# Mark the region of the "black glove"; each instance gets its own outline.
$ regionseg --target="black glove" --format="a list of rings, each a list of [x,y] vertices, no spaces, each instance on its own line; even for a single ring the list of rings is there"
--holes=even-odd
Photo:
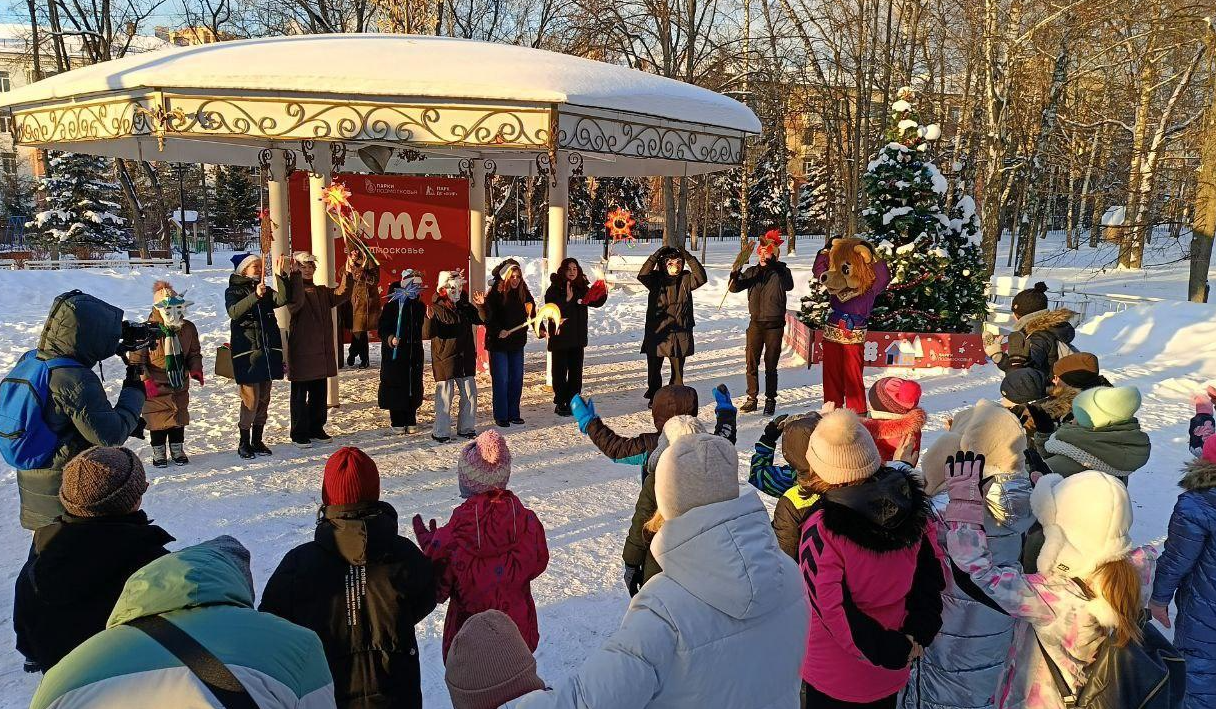
[[[636,596],[643,584],[643,569],[640,567],[626,564],[623,576],[630,597]]]
[[[142,367],[139,365],[127,365],[125,377],[122,383],[122,388],[136,388],[144,392],[144,384],[142,380]]]
[[[146,421],[142,416],[137,419],[137,423],[135,429],[130,433],[129,437],[143,440],[145,436]]]
[[[1042,475],[1052,474],[1052,472],[1050,468],[1036,449],[1032,447],[1028,447],[1024,452],[1024,456],[1028,472],[1037,472]]]
[[[775,448],[776,443],[782,432],[782,425],[788,417],[788,414],[783,414],[775,417],[767,424],[759,440],[771,448]]]
[[[1053,433],[1057,427],[1055,420],[1043,409],[1040,406],[1033,404],[1026,404],[1024,416],[1030,419],[1033,425],[1033,430],[1038,433],[1049,434]]]

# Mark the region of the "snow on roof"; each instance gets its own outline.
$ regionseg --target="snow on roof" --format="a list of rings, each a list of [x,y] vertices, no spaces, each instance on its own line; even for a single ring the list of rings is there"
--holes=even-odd
[[[0,23],[0,50],[12,50],[26,52],[30,50],[31,31],[29,23]],[[127,52],[131,54],[161,49],[172,46],[167,42],[154,36],[136,35],[131,39]],[[68,52],[76,58],[84,55],[80,36],[68,34],[64,39]],[[49,42],[50,28],[40,28],[40,43],[43,47],[43,54],[52,54]],[[114,39],[119,46],[125,43],[126,36],[121,34]]]
[[[443,37],[384,34],[333,34],[261,38],[174,48],[124,58],[71,71],[2,95],[0,106],[29,103],[125,89],[202,89],[327,94],[562,103],[602,109],[639,112],[665,119],[693,122],[743,131],[760,132],[760,122],[747,106],[707,89],[620,66],[532,48]]]
[[[195,210],[184,210],[185,224],[191,224],[198,221],[198,212]],[[176,223],[181,223],[182,210],[175,210],[171,212],[171,220]]]

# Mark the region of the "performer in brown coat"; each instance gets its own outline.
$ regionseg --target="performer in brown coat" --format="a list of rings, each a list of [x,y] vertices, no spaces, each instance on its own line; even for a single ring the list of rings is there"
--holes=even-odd
[[[356,357],[359,357],[359,368],[369,367],[369,332],[377,329],[382,310],[380,290],[380,270],[378,265],[370,263],[363,252],[356,250],[347,254],[347,263],[354,265],[347,269],[352,278],[353,288],[350,294],[349,306],[351,313],[350,328],[352,338],[347,357],[347,366],[354,366]]]
[[[316,269],[316,258],[308,252],[296,252],[291,265],[290,300],[287,306],[291,317],[288,352],[288,378],[291,383],[291,439],[298,447],[306,448],[317,442],[326,443],[333,439],[323,429],[327,420],[326,379],[337,375],[337,353],[333,323],[333,309],[350,300],[353,278],[351,272],[356,266],[349,260],[342,286],[338,288],[316,285],[313,280]]]

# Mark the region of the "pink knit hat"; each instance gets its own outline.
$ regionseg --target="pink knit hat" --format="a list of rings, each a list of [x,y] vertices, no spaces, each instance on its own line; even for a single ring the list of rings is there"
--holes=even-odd
[[[511,454],[503,437],[494,430],[487,430],[463,447],[458,465],[458,483],[461,496],[466,498],[495,489],[506,489],[510,475]]]
[[[1211,463],[1216,463],[1216,435],[1208,437],[1204,442],[1202,449],[1202,453],[1200,457],[1205,461]]]
[[[870,409],[886,413],[901,415],[906,414],[919,405],[922,389],[918,382],[895,377],[883,377],[876,381],[869,390],[867,398]]]
[[[1213,403],[1210,397],[1206,393],[1200,394],[1198,393],[1193,396],[1192,401],[1195,407],[1196,414],[1202,414],[1213,415]]]

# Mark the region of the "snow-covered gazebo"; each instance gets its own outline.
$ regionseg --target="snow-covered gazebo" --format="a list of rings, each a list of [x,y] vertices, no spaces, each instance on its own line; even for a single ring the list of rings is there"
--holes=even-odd
[[[545,175],[549,190],[549,263],[555,268],[565,254],[570,176],[686,176],[726,169],[742,162],[744,137],[761,129],[756,116],[745,105],[706,89],[627,68],[531,48],[429,36],[342,34],[253,39],[149,52],[67,72],[1,95],[0,106],[11,112],[17,142],[26,146],[143,160],[260,166],[269,174],[271,219],[274,225],[273,256],[290,252],[287,177],[293,169],[308,169],[314,198],[338,170],[389,173],[460,174],[471,180],[471,284],[485,285],[484,184],[489,175]],[[320,200],[313,199],[312,248],[318,259],[318,280],[333,280],[335,227],[325,218]]]

